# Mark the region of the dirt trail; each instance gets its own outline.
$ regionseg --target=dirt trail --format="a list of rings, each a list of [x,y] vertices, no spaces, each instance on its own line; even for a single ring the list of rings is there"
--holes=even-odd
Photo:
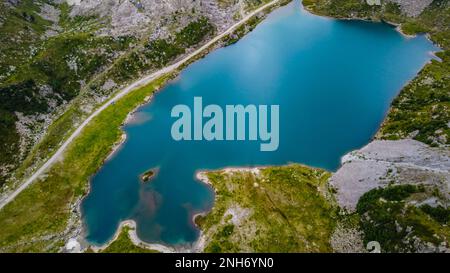
[[[281,0],[275,0],[270,2],[250,13],[244,18],[220,34],[216,36],[198,49],[191,53],[181,60],[173,64],[151,74],[141,79],[136,81],[121,91],[105,103],[89,116],[72,134],[60,147],[53,156],[40,167],[36,172],[17,188],[0,201],[0,210],[9,203],[14,200],[16,196],[20,194],[24,190],[51,166],[59,158],[74,139],[79,135],[89,122],[109,106],[132,91],[148,84],[155,79],[163,75],[173,71],[181,66],[199,54],[224,37],[232,32],[251,18],[260,12],[278,3]]]

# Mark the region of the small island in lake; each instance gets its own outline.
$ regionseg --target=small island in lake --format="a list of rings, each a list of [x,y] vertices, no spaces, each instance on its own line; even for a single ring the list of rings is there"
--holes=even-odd
[[[157,174],[159,170],[159,168],[154,168],[147,170],[147,171],[140,175],[140,180],[145,183],[154,178]]]

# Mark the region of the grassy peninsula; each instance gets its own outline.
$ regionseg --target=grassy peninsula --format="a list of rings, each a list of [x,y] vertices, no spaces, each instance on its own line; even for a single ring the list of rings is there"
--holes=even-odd
[[[367,191],[360,197],[355,210],[346,211],[333,201],[337,190],[330,185],[331,174],[323,173],[318,177],[318,171],[311,168],[296,165],[276,168],[267,168],[238,171],[216,171],[202,175],[202,180],[207,181],[216,189],[216,205],[209,214],[197,218],[197,223],[202,231],[206,252],[232,252],[241,251],[260,252],[295,251],[329,251],[346,252],[365,251],[365,245],[372,240],[380,243],[382,252],[447,252],[450,243],[448,193],[441,191],[445,181],[445,170],[436,181],[434,174],[411,164],[407,169],[379,156],[376,160],[382,165],[388,162],[392,166],[385,171],[391,182]],[[447,1],[434,0],[419,16],[412,17],[405,14],[398,4],[383,0],[381,6],[371,6],[362,0],[303,0],[305,7],[315,14],[343,19],[358,19],[387,22],[398,25],[400,30],[407,35],[426,33],[443,51],[436,54],[439,60],[433,60],[422,69],[415,79],[406,85],[394,101],[388,115],[375,138],[382,140],[400,140],[411,138],[436,148],[445,154],[450,139],[449,44],[450,9]],[[341,179],[367,177],[368,172],[355,173],[348,165],[354,163],[349,158],[344,170],[349,175]],[[375,154],[395,143],[378,142],[373,145]],[[317,238],[308,234],[308,230],[300,227],[316,228],[322,236]],[[425,144],[422,156],[433,154]],[[420,144],[403,145],[408,149]],[[427,160],[413,157],[407,160]],[[366,159],[356,159],[355,164]],[[314,196],[318,199],[304,197]],[[348,184],[359,182],[354,180]]]
[[[335,199],[336,189],[328,182],[332,174],[322,170],[294,164],[280,167],[268,167],[245,169],[229,169],[200,173],[197,177],[214,188],[216,195],[215,205],[209,213],[197,216],[195,221],[202,232],[200,240],[204,252],[367,252],[365,246],[374,240],[380,244],[382,252],[447,252],[450,240],[450,208],[448,208],[448,199],[444,193],[432,185],[418,184],[394,184],[369,190],[360,197],[355,210],[349,211],[342,208]]]
[[[355,212],[344,213],[335,200],[335,191],[328,182],[332,174],[325,171],[298,165],[245,170],[226,170],[203,173],[200,177],[216,189],[216,203],[211,212],[195,219],[203,234],[205,252],[331,252],[340,249],[355,251],[363,248],[362,240],[366,243],[373,240],[381,242],[383,250],[396,252],[428,250],[427,243],[448,248],[449,235],[448,224],[449,210],[444,206],[431,206],[417,203],[435,197],[446,205],[445,195],[428,187],[414,186],[396,186],[368,191],[360,199]],[[68,238],[80,236],[81,230],[79,203],[88,190],[89,178],[101,165],[121,136],[120,127],[128,114],[175,75],[171,74],[158,79],[147,86],[134,91],[106,109],[92,121],[66,151],[63,158],[49,169],[47,173],[0,211],[0,252],[56,252],[61,250]],[[434,1],[420,16],[413,18],[403,15],[398,6],[388,3],[381,6],[369,6],[358,0],[304,0],[305,6],[314,13],[341,18],[383,20],[400,24],[403,31],[409,34],[428,32],[433,41],[439,44],[444,51],[437,54],[441,61],[433,60],[403,89],[393,105],[377,137],[381,139],[401,139],[408,136],[433,146],[448,147],[449,141],[449,69],[448,36],[449,16],[448,1]],[[38,145],[33,148],[22,166],[18,168],[17,177],[23,179],[36,163],[47,158],[74,129],[74,125],[87,115],[82,110],[85,98],[91,98],[111,77],[123,85],[138,76],[149,63],[143,60],[151,60],[152,68],[162,67],[174,60],[188,47],[193,46],[215,31],[202,17],[166,39],[158,39],[145,43],[118,58],[111,67],[99,75],[86,71],[89,82],[68,108],[49,128],[48,133]],[[82,45],[85,38],[92,46],[102,41],[82,35],[72,39],[51,38],[41,51],[21,68],[25,75],[46,75],[54,56],[61,56],[60,50],[72,50],[71,40]],[[149,252],[133,244],[128,235],[130,229],[125,226],[116,240],[106,248],[104,252]],[[223,45],[231,44],[253,28],[264,17],[258,16],[221,41]],[[0,86],[11,93],[22,85],[31,91],[34,84],[26,82],[25,78]],[[126,47],[138,41],[125,39],[110,46]],[[11,143],[16,143],[16,134],[4,134]],[[58,79],[71,81],[63,70]],[[13,117],[8,117],[9,126],[14,123]],[[32,21],[25,11],[22,17]],[[345,248],[346,243],[358,246]],[[71,90],[78,92],[75,84]],[[61,82],[55,82],[55,90]]]
[[[200,178],[214,187],[216,194],[216,200],[212,211],[205,216],[197,216],[196,223],[203,232],[202,236],[205,240],[204,252],[331,252],[330,239],[338,220],[338,208],[333,200],[327,181],[330,176],[328,172],[299,165],[290,165],[282,167],[273,167],[238,170],[231,169],[200,174]]]

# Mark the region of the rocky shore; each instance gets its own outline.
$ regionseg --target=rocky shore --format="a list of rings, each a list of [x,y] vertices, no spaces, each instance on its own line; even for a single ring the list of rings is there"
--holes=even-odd
[[[349,153],[342,158],[342,167],[330,178],[330,184],[337,189],[337,200],[341,206],[350,210],[354,210],[359,199],[363,194],[375,188],[398,184],[426,184],[438,188],[450,201],[450,150],[443,148],[432,148],[420,142],[410,139],[405,139],[396,141],[380,140],[375,140],[364,147],[358,150]]]

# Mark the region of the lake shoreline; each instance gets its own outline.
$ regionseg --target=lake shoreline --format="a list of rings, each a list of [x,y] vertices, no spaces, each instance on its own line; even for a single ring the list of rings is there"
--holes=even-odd
[[[109,247],[119,236],[124,228],[127,227],[131,228],[128,234],[130,239],[132,243],[139,247],[143,247],[149,250],[154,250],[159,252],[168,253],[176,253],[175,248],[166,245],[155,243],[148,243],[143,241],[137,236],[136,229],[136,222],[133,220],[125,220],[120,222],[119,226],[116,231],[113,237],[106,243],[99,246],[90,245],[89,247],[95,252],[97,253],[102,251]]]
[[[402,29],[402,24],[386,20],[381,19],[375,20],[369,18],[365,18],[356,16],[350,17],[334,17],[324,14],[318,13],[302,3],[303,9],[312,15],[323,17],[331,20],[352,21],[361,21],[365,22],[386,24],[395,28],[395,30],[405,38],[408,39],[416,38],[419,35],[424,35],[424,37],[434,45],[440,49],[438,50],[428,52],[435,58],[439,58],[436,53],[443,51],[442,46],[432,40],[430,33],[410,34],[406,34]],[[384,115],[384,118],[369,142],[358,148],[362,148],[369,144],[373,141],[377,140],[381,134],[381,130],[388,120],[388,115],[392,109],[392,101]],[[394,99],[395,100],[408,85],[416,79],[417,79],[420,73],[426,66],[432,62],[433,57],[431,60],[427,61],[417,73],[414,77],[409,80],[402,85]],[[358,150],[357,149],[347,152],[349,153]],[[343,166],[341,165],[339,168]]]
[[[246,31],[237,36],[238,40],[242,39],[246,35],[254,29],[252,28],[246,30],[246,25],[252,25],[247,21],[228,35],[219,40],[203,51],[172,72],[171,72],[167,81],[156,89],[153,93],[145,98],[134,110],[130,112],[122,123],[120,129],[122,132],[121,139],[116,142],[111,148],[110,152],[104,161],[111,160],[126,141],[127,135],[123,128],[128,124],[131,123],[134,117],[133,115],[148,104],[152,102],[153,97],[172,81],[176,79],[182,70],[191,64],[203,58],[213,51],[231,45],[226,42],[230,36],[239,31],[242,26]],[[107,244],[99,246],[90,245],[86,238],[87,233],[84,221],[81,221],[81,227],[82,238],[78,239],[83,243],[89,245],[83,250],[86,250],[90,247],[94,247],[99,250],[106,248],[109,245],[120,235],[120,232],[124,226],[129,226],[131,227],[136,224],[135,221],[129,219],[121,222],[114,236],[114,240],[108,240]],[[252,17],[258,19],[256,25],[264,21],[265,18],[273,11],[292,2],[292,0],[279,0]],[[150,245],[166,251],[176,249],[169,246],[170,245],[156,244],[150,244],[145,242],[138,238],[138,237],[134,230],[135,240],[137,242],[141,242],[147,245]],[[77,211],[82,212],[81,205],[84,199],[89,195],[92,181],[90,179],[87,193],[81,197],[82,202],[78,202]],[[93,176],[99,171],[97,170],[92,176]],[[202,212],[195,214],[196,215],[202,214]]]
[[[236,171],[251,171],[260,170],[258,169],[262,167],[242,167],[244,168],[236,167],[231,167],[229,168],[225,168],[222,170],[231,172]],[[204,171],[200,171],[196,173],[196,178],[206,184],[211,185],[209,181],[206,176]],[[199,216],[200,215],[205,215],[205,211],[200,213],[196,213],[192,218],[192,220],[195,224],[195,218]],[[131,223],[126,222],[131,220],[127,220],[122,222],[118,229],[119,232],[122,229],[123,225],[127,225]],[[194,242],[195,243],[203,241],[204,243],[204,237],[203,239],[202,234],[200,234],[199,239]],[[137,107],[136,111],[141,107],[150,102],[148,101]],[[396,30],[399,31],[402,35],[406,37],[404,33],[401,32],[399,28]],[[143,241],[138,238],[137,234],[135,234],[136,238],[136,240]],[[115,149],[117,149],[124,143],[121,143]],[[349,20],[361,20],[359,19],[347,19]],[[205,55],[209,53],[211,51],[208,51]],[[210,50],[214,50],[216,48],[214,48]],[[408,81],[405,85],[405,87],[408,83]],[[136,224],[133,220],[134,225]],[[386,117],[383,120],[383,123]],[[150,246],[153,244],[149,244]],[[379,130],[378,128],[377,133]],[[320,16],[322,15],[317,15]],[[373,22],[375,21],[370,21]],[[135,112],[134,110],[133,113]]]
[[[313,15],[318,16],[332,20],[351,21],[360,21],[374,23],[382,23],[386,24],[395,28],[397,32],[401,34],[403,37],[408,38],[413,38],[418,37],[416,36],[421,34],[409,34],[405,33],[402,29],[402,25],[403,24],[394,22],[381,19],[377,19],[375,20],[370,18],[358,17],[357,16],[351,17],[334,17],[327,15],[319,13],[313,12],[315,11],[308,7],[303,5],[304,10]],[[428,40],[432,42],[434,45],[434,43],[431,39],[429,33],[421,33],[426,36]],[[436,46],[440,47],[440,45],[436,44]]]

